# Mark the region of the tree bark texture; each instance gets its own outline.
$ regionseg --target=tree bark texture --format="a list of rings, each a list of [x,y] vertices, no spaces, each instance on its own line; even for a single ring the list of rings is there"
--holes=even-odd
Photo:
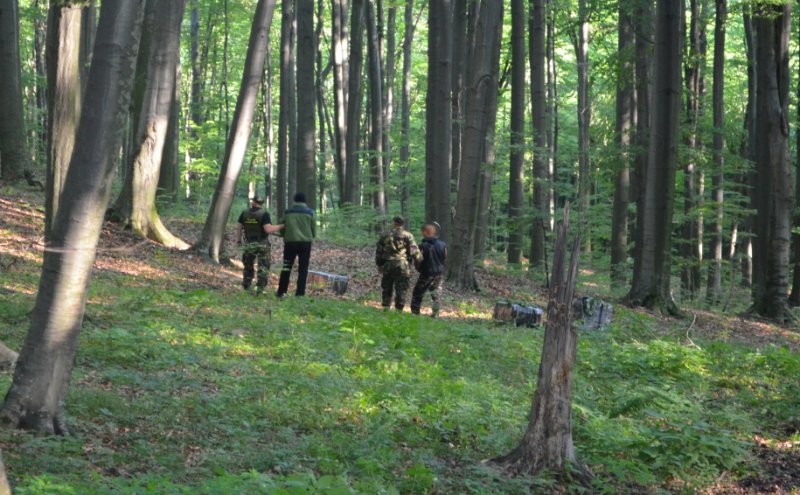
[[[84,312],[89,281],[112,182],[115,156],[118,152],[128,108],[143,13],[144,2],[108,2],[101,11],[94,56],[86,92],[95,96],[87,105],[82,113],[71,163],[65,180],[61,202],[44,254],[42,273],[29,328],[0,416],[7,425],[48,433],[67,434],[64,418],[65,402]]]
[[[474,275],[474,238],[479,217],[481,176],[490,140],[494,138],[491,128],[497,108],[497,94],[499,75],[499,59],[503,20],[503,3],[485,0],[480,3],[480,11],[475,31],[475,38],[471,58],[468,63],[465,80],[465,101],[463,155],[460,171],[460,188],[457,196],[454,229],[448,262],[448,280],[453,286],[463,289],[477,289],[477,282]]]
[[[276,185],[277,189],[276,200],[278,217],[282,216],[288,203],[287,191],[289,183],[289,175],[293,168],[289,165],[293,156],[292,145],[296,139],[292,136],[296,133],[294,111],[292,111],[295,94],[294,59],[294,0],[282,0],[280,78],[278,146],[277,155],[277,174]]]
[[[359,185],[360,167],[359,146],[361,130],[362,84],[364,29],[364,23],[366,15],[366,0],[352,0],[351,11],[349,58],[348,65],[349,73],[347,79],[348,86],[347,107],[346,161],[345,176],[345,189],[342,195],[343,203],[355,206],[359,204]]]
[[[379,40],[375,0],[368,0],[367,11],[369,93],[370,109],[370,172],[372,207],[379,216],[386,215],[386,203],[384,185],[384,156],[383,141],[384,125],[383,118],[384,114],[382,82],[383,78],[382,71],[381,53]]]
[[[335,146],[334,159],[336,170],[338,191],[340,200],[339,206],[342,206],[345,188],[345,173],[347,162],[347,147],[346,143],[347,129],[347,100],[348,52],[347,27],[347,0],[332,0],[332,12],[331,57],[333,66],[334,104],[334,124]]]
[[[21,65],[19,49],[19,23],[18,0],[0,0],[0,75],[0,116],[0,177],[5,181],[15,181],[21,178],[26,164],[25,133],[21,80]]]
[[[297,162],[296,168],[297,180],[297,190],[305,193],[308,205],[311,209],[315,209],[317,205],[316,176],[316,120],[315,107],[316,103],[315,82],[316,38],[314,26],[315,15],[314,10],[314,0],[297,0],[297,8],[296,12],[297,26],[297,144],[296,150]]]
[[[218,262],[223,248],[226,223],[230,212],[248,145],[257,102],[259,88],[263,76],[267,42],[269,38],[269,31],[275,6],[275,0],[259,0],[255,11],[245,63],[241,87],[226,147],[226,153],[201,237],[195,246],[198,251],[205,252],[211,260]],[[313,58],[312,60],[312,84],[313,82]]]
[[[469,56],[469,45],[475,41],[468,37],[467,29],[468,23],[468,13],[471,9],[475,9],[475,4],[466,0],[453,0],[452,35],[453,39],[452,50],[452,129],[451,140],[452,144],[451,171],[451,191],[457,194],[459,187],[459,174],[462,157],[462,141],[465,95],[465,87],[466,63]]]
[[[401,164],[400,179],[400,205],[401,213],[404,217],[408,215],[409,189],[407,182],[407,177],[410,164],[410,142],[411,91],[412,47],[414,35],[413,10],[414,0],[406,0],[404,11],[404,30],[401,105],[401,134],[400,159]]]
[[[576,39],[576,56],[578,80],[578,102],[577,111],[578,133],[578,190],[579,234],[583,242],[582,249],[584,253],[591,253],[592,245],[590,221],[589,217],[591,202],[592,174],[589,149],[589,134],[591,122],[591,107],[589,81],[590,62],[589,57],[589,37],[590,27],[587,0],[578,0],[578,31]]]
[[[714,204],[714,219],[710,250],[712,258],[708,271],[707,288],[707,302],[711,305],[717,304],[721,301],[722,293],[722,270],[724,219],[724,206],[725,134],[724,81],[727,7],[727,0],[715,0],[715,10],[712,103],[713,113],[713,152],[714,168],[712,197]]]
[[[648,161],[643,193],[642,242],[639,265],[635,271],[628,299],[631,304],[660,309],[670,313],[676,313],[677,309],[671,295],[671,242],[675,181],[678,158],[681,93],[681,71],[683,2],[679,0],[656,0],[655,43],[653,85],[653,107]]]
[[[451,230],[452,217],[451,206],[452,123],[452,102],[453,24],[453,0],[429,0],[428,64],[428,76],[426,100],[426,122],[425,209],[426,221],[437,221],[441,226],[440,237],[446,242],[455,237]]]
[[[781,322],[790,318],[787,301],[792,210],[794,206],[794,197],[789,142],[788,110],[789,106],[789,38],[791,19],[791,4],[781,5],[764,4],[754,16],[757,67],[756,118],[758,122],[754,142],[757,175],[754,193],[756,214],[754,247],[753,288],[753,312]]]
[[[81,112],[82,91],[81,84],[81,67],[82,1],[56,3],[52,1],[49,8],[46,49],[47,69],[48,135],[47,172],[45,207],[45,236],[47,237],[52,229],[52,222],[56,215],[74,145]]]

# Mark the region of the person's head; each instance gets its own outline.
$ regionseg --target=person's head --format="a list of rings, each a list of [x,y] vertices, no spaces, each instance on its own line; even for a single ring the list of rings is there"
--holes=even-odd
[[[434,222],[428,222],[423,225],[422,231],[422,236],[429,238],[437,237],[439,232],[440,227],[438,223]]]
[[[250,206],[253,208],[261,208],[263,204],[263,199],[256,197],[252,197],[254,198],[250,198]]]
[[[393,228],[401,228],[405,226],[405,220],[400,216],[395,216],[392,220],[392,224]]]
[[[294,202],[299,203],[306,203],[306,197],[305,193],[301,192],[296,192],[293,198]]]

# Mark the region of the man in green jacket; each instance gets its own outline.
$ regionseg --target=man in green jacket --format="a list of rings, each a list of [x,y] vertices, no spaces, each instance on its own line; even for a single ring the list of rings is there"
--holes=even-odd
[[[280,277],[277,297],[282,297],[287,293],[291,272],[294,265],[295,259],[299,258],[299,269],[295,296],[304,296],[309,266],[312,243],[316,235],[316,221],[314,211],[307,206],[305,193],[299,192],[295,194],[293,206],[285,211],[283,220],[284,228],[283,232],[284,242],[283,264]]]

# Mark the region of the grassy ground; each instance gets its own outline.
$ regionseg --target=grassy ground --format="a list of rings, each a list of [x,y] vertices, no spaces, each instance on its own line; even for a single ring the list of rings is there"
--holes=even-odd
[[[16,494],[200,494],[552,493],[549,479],[509,478],[484,460],[508,452],[522,435],[535,380],[543,331],[500,326],[487,320],[492,293],[470,307],[453,299],[448,303],[451,317],[435,320],[379,311],[364,302],[377,296],[363,288],[355,300],[256,298],[236,290],[236,271],[198,263],[196,259],[148,246],[131,253],[112,247],[130,243],[107,234],[92,287],[67,408],[74,435],[66,438],[43,438],[17,431],[0,430],[0,443]],[[763,325],[772,338],[753,344],[734,338],[743,322],[704,313],[688,341],[687,321],[664,320],[620,307],[612,329],[580,335],[575,388],[575,441],[580,456],[595,473],[594,493],[792,493],[800,481],[790,462],[799,461],[800,358],[796,333]],[[6,203],[0,221],[0,340],[17,349],[26,331],[39,273],[35,210],[19,202]],[[584,288],[602,292],[602,274],[584,273]],[[6,389],[12,375],[0,374],[0,389]]]

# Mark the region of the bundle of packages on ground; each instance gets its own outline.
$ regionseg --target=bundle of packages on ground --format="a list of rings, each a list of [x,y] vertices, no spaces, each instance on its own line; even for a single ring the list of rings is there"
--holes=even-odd
[[[543,310],[535,306],[525,306],[505,301],[498,301],[495,305],[493,315],[493,319],[500,322],[513,323],[517,326],[534,327],[538,326],[542,320]]]
[[[337,295],[342,295],[346,293],[349,281],[349,277],[341,275],[332,274],[319,271],[309,271],[308,282],[311,287],[318,289],[329,289]]]

